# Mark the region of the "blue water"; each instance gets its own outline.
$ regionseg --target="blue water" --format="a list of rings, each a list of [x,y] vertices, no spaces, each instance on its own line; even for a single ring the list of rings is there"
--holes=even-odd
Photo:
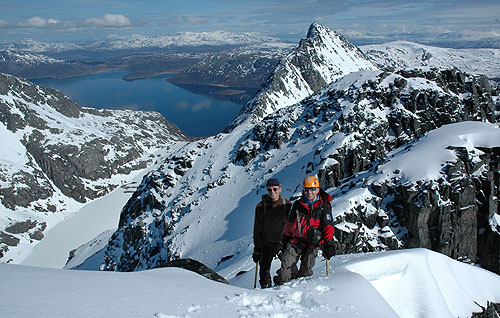
[[[193,93],[165,81],[171,75],[165,75],[149,78],[130,81],[120,79],[127,73],[123,71],[113,71],[94,75],[90,75],[61,79],[46,78],[40,79],[31,79],[35,84],[52,87],[62,92],[79,105],[96,108],[117,109],[150,110],[159,112],[176,125],[189,136],[197,137],[214,135],[222,131],[234,118],[242,106],[230,101],[215,100],[204,95]]]

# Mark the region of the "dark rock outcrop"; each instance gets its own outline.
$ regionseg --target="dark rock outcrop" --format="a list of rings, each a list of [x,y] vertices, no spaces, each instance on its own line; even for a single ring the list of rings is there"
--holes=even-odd
[[[487,307],[482,309],[484,310],[483,311],[479,313],[473,313],[471,317],[472,318],[496,318],[500,316],[500,304],[496,303],[488,302]]]
[[[499,177],[499,170],[497,163],[500,158],[500,148],[482,149],[483,154],[479,158],[463,149],[454,149],[460,159],[443,167],[443,177],[437,180],[413,183],[391,178],[382,183],[370,184],[368,188],[372,194],[369,202],[361,202],[350,211],[336,219],[335,224],[344,224],[336,231],[337,246],[340,253],[348,253],[389,249],[421,247],[436,251],[456,259],[471,263],[479,263],[484,268],[500,274],[500,262],[498,257],[500,233],[499,229],[492,228],[489,222],[494,213],[498,213]],[[375,226],[380,229],[376,239],[379,244],[373,244],[374,237],[362,232],[364,227],[373,231]],[[356,186],[360,187],[360,180],[356,180]],[[352,225],[346,228],[345,223]]]
[[[223,283],[228,284],[227,280],[200,262],[193,259],[187,258],[189,259],[178,259],[171,261],[166,264],[162,266],[156,266],[159,267],[177,267],[185,269],[199,274],[211,280]]]

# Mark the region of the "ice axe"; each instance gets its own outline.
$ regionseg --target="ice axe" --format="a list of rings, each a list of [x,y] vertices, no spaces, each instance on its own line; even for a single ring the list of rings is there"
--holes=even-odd
[[[256,263],[255,272],[254,286],[252,287],[255,289],[257,285],[258,268],[258,263]]]
[[[329,276],[329,264],[330,260],[328,259],[326,259],[326,276]]]

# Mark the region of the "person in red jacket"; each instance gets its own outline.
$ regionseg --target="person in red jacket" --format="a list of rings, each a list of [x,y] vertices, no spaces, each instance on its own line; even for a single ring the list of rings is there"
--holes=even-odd
[[[298,276],[303,277],[311,276],[317,255],[320,248],[323,250],[323,255],[326,259],[330,259],[334,254],[334,248],[332,240],[334,232],[333,221],[330,204],[331,196],[320,190],[318,177],[308,176],[303,181],[303,190],[301,198],[295,202],[287,216],[283,232],[283,239],[282,244],[284,252],[283,251],[281,267],[273,279],[276,285],[280,285],[290,280],[292,276],[292,272],[299,259],[301,260]]]

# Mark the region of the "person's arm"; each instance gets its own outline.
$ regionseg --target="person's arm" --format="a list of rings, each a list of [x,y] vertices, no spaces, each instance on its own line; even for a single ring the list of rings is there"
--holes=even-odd
[[[322,228],[324,242],[331,241],[333,238],[334,231],[334,227],[332,213],[330,205],[326,204],[327,207],[323,216],[322,215],[323,230]]]
[[[260,254],[262,247],[262,225],[263,223],[261,210],[258,204],[255,209],[254,226],[253,231],[254,251],[258,251]]]

